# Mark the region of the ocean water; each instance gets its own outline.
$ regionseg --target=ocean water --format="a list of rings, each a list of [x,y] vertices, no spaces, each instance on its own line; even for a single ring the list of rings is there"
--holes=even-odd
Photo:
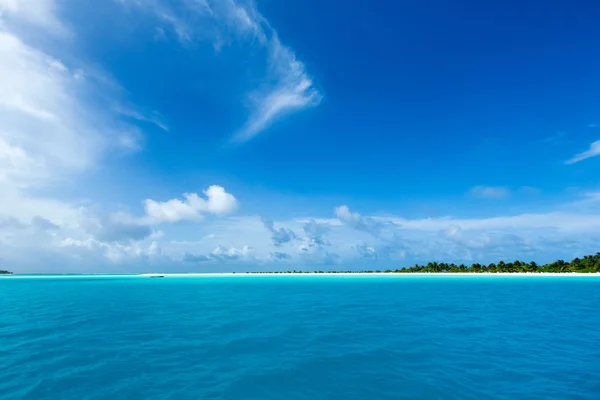
[[[0,399],[359,399],[591,399],[600,400],[600,277],[284,277],[177,278],[113,277],[39,278],[0,278]]]

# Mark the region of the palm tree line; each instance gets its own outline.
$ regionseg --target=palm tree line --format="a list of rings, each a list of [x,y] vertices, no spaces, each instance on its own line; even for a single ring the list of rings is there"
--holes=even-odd
[[[399,269],[348,271],[312,271],[292,270],[273,272],[246,272],[251,274],[272,273],[280,274],[321,273],[600,273],[600,252],[593,255],[587,255],[582,258],[576,258],[569,262],[563,260],[559,260],[543,265],[539,265],[534,262],[524,262],[520,261],[491,263],[487,265],[478,263],[474,263],[469,266],[462,264],[430,262],[425,265],[417,264],[408,268],[404,267]]]

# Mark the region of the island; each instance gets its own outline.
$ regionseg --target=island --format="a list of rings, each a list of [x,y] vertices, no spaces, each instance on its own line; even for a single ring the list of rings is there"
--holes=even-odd
[[[327,274],[338,273],[344,273],[348,274],[355,273],[459,273],[600,273],[600,251],[594,255],[588,255],[581,258],[576,258],[568,262],[563,260],[559,260],[543,265],[539,265],[535,262],[525,262],[519,261],[509,262],[501,261],[487,265],[475,263],[469,266],[462,264],[430,262],[425,265],[416,265],[397,269],[348,271],[337,271],[333,270],[325,271],[313,271],[291,270],[276,272],[246,272],[250,274],[259,274],[263,273],[274,274],[327,273]]]
[[[4,270],[0,270],[0,275],[9,275],[13,273],[10,271]]]

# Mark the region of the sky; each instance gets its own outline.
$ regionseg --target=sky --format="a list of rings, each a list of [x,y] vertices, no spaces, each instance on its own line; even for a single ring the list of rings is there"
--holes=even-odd
[[[243,0],[0,0],[0,268],[25,273],[88,272],[227,272],[232,271],[393,269],[431,261],[471,264],[518,260],[543,263],[558,259],[568,260],[600,251],[600,28],[597,23],[600,5],[592,1],[417,1]]]

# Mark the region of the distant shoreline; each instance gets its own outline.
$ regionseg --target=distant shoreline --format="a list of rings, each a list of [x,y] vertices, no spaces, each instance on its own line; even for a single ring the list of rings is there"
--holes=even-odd
[[[365,272],[329,272],[317,273],[311,272],[309,273],[164,273],[166,274],[154,273],[141,274],[137,275],[148,277],[154,276],[171,277],[234,277],[285,276],[341,276],[345,277],[354,276],[361,276],[365,277],[372,276],[394,276],[398,277],[425,276],[513,276],[596,276],[600,277],[600,273],[402,273],[390,272],[392,273],[378,272],[371,273]]]
[[[392,269],[361,270],[355,271],[349,270],[327,271],[320,270],[304,271],[300,270],[266,271],[225,272],[221,273],[169,273],[163,272],[141,273],[123,273],[55,274],[14,274],[13,278],[40,277],[52,278],[57,277],[147,277],[155,278],[176,277],[227,277],[250,276],[337,276],[341,277],[390,276],[498,276],[528,277],[535,276],[600,276],[600,251],[594,255],[588,255],[581,258],[576,258],[569,262],[559,260],[539,266],[536,262],[523,262],[519,261],[509,262],[500,261],[496,264],[483,265],[475,262],[469,267],[463,264],[430,262],[425,265],[416,264],[410,267],[392,270]]]
[[[397,278],[402,277],[410,278],[419,277],[534,277],[581,277],[600,278],[600,273],[576,273],[572,272],[566,273],[487,273],[412,273],[358,272],[354,273],[350,272],[296,273],[233,273],[153,273],[131,274],[24,274],[0,275],[0,279],[54,279],[77,278],[95,278],[99,279],[108,278],[205,278],[247,277],[245,278],[258,277],[393,277]]]

